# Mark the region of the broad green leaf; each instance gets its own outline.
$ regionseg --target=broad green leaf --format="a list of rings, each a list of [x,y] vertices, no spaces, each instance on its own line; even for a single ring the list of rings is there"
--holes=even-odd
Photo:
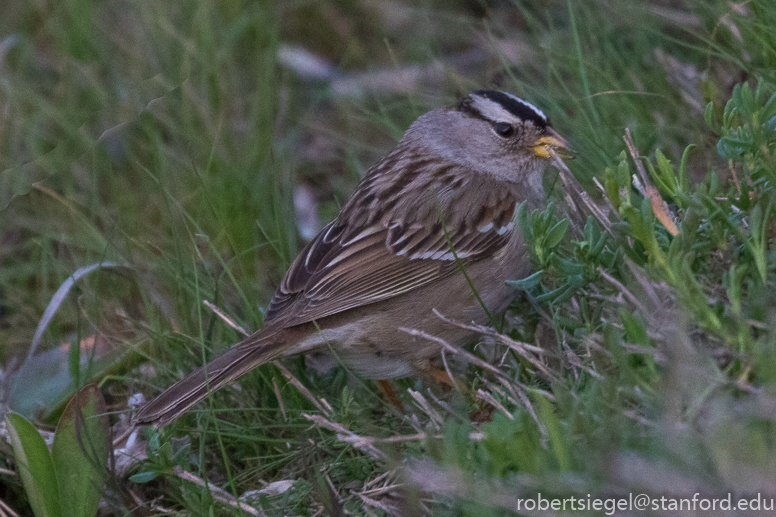
[[[60,517],[59,491],[51,456],[43,439],[34,426],[22,416],[16,413],[7,413],[6,420],[8,432],[18,470],[30,505],[36,517]]]
[[[114,350],[101,356],[97,356],[92,353],[94,341],[87,338],[78,343],[72,343],[68,353],[58,347],[47,351],[36,353],[47,327],[78,280],[94,272],[104,270],[110,271],[125,267],[120,264],[111,262],[99,262],[87,266],[81,267],[63,282],[52,297],[40,321],[33,337],[27,357],[16,373],[10,377],[10,386],[7,403],[10,408],[28,418],[40,412],[47,414],[64,403],[80,384],[79,380],[89,381],[100,377],[117,363],[128,348]]]
[[[545,238],[545,248],[552,249],[559,245],[565,235],[569,225],[569,219],[563,219],[556,224],[550,229]]]
[[[25,360],[21,368],[14,374],[12,382],[13,387],[8,402],[10,408],[28,418],[38,415],[43,418],[62,406],[75,391],[75,380],[71,375],[70,350],[80,347],[74,342],[69,350],[58,347],[40,352]],[[111,350],[97,358],[90,358],[83,339],[81,345],[82,350],[80,368],[81,381],[87,381],[97,379],[116,366],[127,353],[128,348]]]
[[[105,402],[96,384],[90,384],[78,391],[67,405],[57,425],[52,452],[52,457],[61,496],[62,517],[95,517],[107,475],[107,462],[110,444],[109,439],[109,422],[106,413]]]

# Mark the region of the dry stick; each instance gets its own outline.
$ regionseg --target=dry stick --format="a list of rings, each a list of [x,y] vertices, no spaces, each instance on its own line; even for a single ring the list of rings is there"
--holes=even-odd
[[[634,185],[644,197],[648,197],[644,187],[649,184],[646,172],[642,162],[641,162],[639,153],[633,141],[629,128],[625,127],[625,131],[624,140],[634,161],[639,176],[633,175]]]
[[[511,394],[505,393],[496,385],[484,378],[480,376],[480,378],[488,388],[493,391],[497,391],[507,398],[513,404],[518,405],[517,397],[521,403],[526,407],[530,415],[537,425],[543,437],[543,441],[547,439],[547,430],[538,417],[528,397],[525,393],[526,387],[516,381],[511,382],[504,384],[502,380],[502,386],[508,389]],[[553,402],[555,399],[552,395],[540,390],[536,390]]]
[[[509,382],[504,379],[499,370],[488,363],[469,353],[464,350],[454,347],[442,339],[424,332],[413,329],[399,328],[402,331],[414,336],[421,337],[437,343],[454,353],[462,355],[465,359],[496,374],[496,377],[504,384]],[[533,417],[535,415],[527,398],[523,394],[520,398],[529,409]],[[511,417],[504,407],[496,401],[491,394],[491,398],[495,403],[493,405]],[[478,397],[490,403],[492,402],[486,398],[479,397],[478,391]],[[441,315],[435,310],[434,312],[441,317]],[[413,392],[410,389],[410,394],[414,396]]]
[[[618,211],[607,194],[604,186],[600,182],[598,178],[594,176],[592,180],[601,192],[602,196],[608,207],[610,211],[610,214],[614,214],[614,215],[618,214]]]
[[[574,176],[560,157],[554,152],[552,152],[552,163],[560,172],[560,177],[564,185],[564,195],[570,207],[575,209],[578,227],[583,227],[586,221],[586,216],[583,207],[597,219],[606,230],[609,233],[614,236],[608,214],[599,205],[595,203]]]
[[[513,340],[499,333],[491,327],[476,324],[476,323],[467,324],[449,318],[440,313],[437,309],[432,309],[433,313],[444,322],[462,329],[485,335],[491,336],[497,338],[505,337],[517,347],[539,354],[547,355],[549,352],[543,348],[526,343]]]
[[[435,403],[442,408],[452,415],[454,412],[448,403],[440,399],[432,392],[430,388],[427,388],[428,395],[433,401]]]
[[[462,392],[457,382],[456,382],[448,365],[445,352],[443,348],[441,355],[443,364],[447,375],[450,381],[452,386],[455,388],[458,393]]]
[[[636,296],[629,291],[623,284],[613,277],[606,272],[603,267],[599,266],[598,271],[601,276],[612,284],[616,287],[635,305],[645,314],[648,314],[647,310],[641,303]]]
[[[655,291],[655,283],[647,278],[643,273],[643,269],[638,268],[634,262],[630,259],[626,257],[626,264],[631,273],[637,280],[641,286],[644,293],[648,296],[653,307],[658,307],[662,306],[664,302],[662,302]],[[662,282],[659,285],[667,287],[666,283]]]
[[[375,500],[359,493],[354,494],[359,497],[364,503],[368,505],[379,509],[383,511],[387,515],[394,515],[396,509],[388,506],[383,503],[383,502]]]
[[[650,199],[653,212],[658,219],[669,232],[674,236],[678,235],[680,232],[674,221],[668,206],[656,188],[650,183],[643,165],[630,133],[629,128],[626,127],[624,139],[641,178],[643,185],[640,189],[636,176],[634,175],[634,184],[644,196]]]
[[[328,485],[332,492],[337,498],[339,504],[342,504],[342,498],[331,480],[327,472],[325,475],[324,473],[324,478],[327,482]]]
[[[387,485],[368,490],[363,490],[360,492],[354,492],[354,494],[368,495],[373,496],[386,494],[394,490],[404,487],[405,485],[401,483],[396,483]]]
[[[1,499],[0,500],[0,514],[4,517],[6,516],[11,517],[19,517],[19,514],[15,512],[12,508]]]
[[[437,429],[440,429],[444,422],[444,419],[440,413],[434,409],[424,395],[411,389],[407,389],[408,393],[412,396],[422,411],[426,414]]]
[[[384,453],[372,445],[372,441],[356,434],[346,428],[340,424],[332,422],[320,415],[313,415],[302,413],[303,417],[321,427],[328,429],[337,433],[337,440],[349,443],[366,454],[370,457],[377,460],[386,460],[387,458]]]
[[[306,398],[312,402],[314,406],[326,416],[330,416],[334,412],[329,405],[323,401],[319,400],[287,369],[278,361],[276,360],[271,363],[277,367],[290,383],[294,385]]]
[[[283,400],[277,382],[277,378],[273,376],[272,381],[273,386],[273,390],[275,394],[278,401],[280,410],[283,417],[284,421],[287,421],[287,417]]]
[[[563,346],[565,352],[565,356],[572,365],[578,368],[583,370],[589,374],[593,377],[600,380],[604,378],[601,374],[598,373],[594,370],[587,366],[585,366],[579,357],[564,340]]]
[[[499,410],[511,420],[514,420],[514,416],[506,410],[506,408],[499,402],[495,398],[492,394],[485,391],[481,389],[477,389],[476,398],[483,400]]]
[[[193,483],[200,487],[208,489],[212,497],[218,501],[233,507],[238,508],[254,516],[265,517],[266,515],[263,510],[255,508],[245,503],[240,501],[230,494],[200,478],[184,470],[179,466],[173,467],[173,473],[180,478]]]
[[[498,332],[493,328],[480,325],[474,323],[470,324],[465,324],[448,318],[441,314],[437,309],[432,309],[433,313],[443,321],[459,328],[494,338],[509,348],[517,352],[519,355],[527,360],[537,368],[550,380],[555,380],[555,377],[539,359],[532,356],[528,351],[538,354],[551,356],[552,354],[543,348],[532,345],[528,343],[516,341]]]
[[[364,483],[363,488],[365,490],[374,485],[384,480],[388,483],[388,477],[396,473],[396,469],[387,471],[373,479]]]
[[[559,175],[564,187],[564,198],[569,208],[573,210],[573,214],[571,214],[575,219],[576,226],[581,228],[584,223],[585,215],[583,209],[585,203],[582,194],[583,190],[580,185],[571,173],[563,161],[557,153],[552,152],[552,163],[559,171]]]
[[[445,349],[455,354],[460,355],[469,362],[473,363],[498,375],[501,374],[500,370],[488,363],[462,349],[454,347],[441,338],[432,335],[426,332],[414,329],[404,327],[400,327],[397,329],[414,337],[419,337],[436,343],[440,345]]]
[[[207,307],[212,311],[230,327],[239,332],[245,337],[249,337],[249,333],[244,329],[230,317],[219,308],[207,300],[203,300],[203,304]]]
[[[327,421],[326,425],[320,425],[336,432],[341,428],[349,433],[345,435],[338,435],[338,440],[348,443],[354,444],[401,443],[412,441],[426,440],[429,437],[436,439],[444,439],[444,434],[434,434],[430,435],[424,432],[419,433],[412,435],[397,435],[384,438],[358,435],[337,424]],[[482,441],[486,436],[484,432],[470,432],[469,439],[473,441]],[[313,419],[314,415],[302,415],[309,420]],[[330,427],[331,426],[339,426],[338,428]],[[315,421],[316,425],[321,422]],[[318,415],[316,418],[323,418]]]

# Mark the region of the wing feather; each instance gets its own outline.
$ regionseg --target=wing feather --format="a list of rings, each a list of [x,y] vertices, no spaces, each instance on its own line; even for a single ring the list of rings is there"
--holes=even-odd
[[[327,317],[343,311],[394,297],[453,275],[468,264],[491,256],[507,245],[510,235],[506,228],[511,222],[517,200],[507,189],[494,189],[474,200],[448,195],[448,211],[455,202],[461,206],[484,206],[455,220],[443,217],[445,209],[436,204],[437,217],[427,217],[433,210],[422,211],[422,207],[412,206],[401,208],[401,203],[382,201],[382,206],[398,207],[392,212],[375,218],[374,211],[362,221],[358,217],[364,214],[364,200],[374,200],[377,194],[369,191],[379,182],[368,178],[343,209],[337,219],[325,227],[301,252],[291,265],[269,306],[265,319],[288,327]],[[388,190],[392,196],[402,196],[402,191],[391,186]],[[448,228],[441,222],[446,219],[453,222]],[[408,213],[417,215],[408,221]],[[428,225],[418,223],[430,219]]]

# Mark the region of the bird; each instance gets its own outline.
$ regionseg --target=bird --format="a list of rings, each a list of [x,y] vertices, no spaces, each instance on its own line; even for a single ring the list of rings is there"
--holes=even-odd
[[[553,127],[542,109],[510,93],[496,90],[476,90],[451,105],[429,111],[413,122],[392,151],[370,168],[335,218],[298,253],[271,299],[261,328],[205,365],[198,368],[139,409],[134,418],[135,425],[165,426],[211,393],[264,363],[289,355],[333,349],[338,359],[361,377],[384,380],[412,376],[428,371],[440,351],[440,344],[406,332],[407,328],[420,330],[460,347],[475,338],[470,332],[437,317],[440,313],[449,319],[486,324],[491,314],[503,312],[517,293],[504,281],[526,277],[530,272],[529,252],[515,221],[519,203],[536,209],[544,204],[543,176],[552,156],[570,157],[570,144]]]

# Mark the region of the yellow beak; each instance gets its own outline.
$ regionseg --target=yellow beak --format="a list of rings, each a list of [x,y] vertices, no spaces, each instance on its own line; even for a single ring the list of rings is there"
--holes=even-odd
[[[554,129],[549,128],[544,135],[539,138],[530,146],[538,157],[545,158],[549,158],[554,150],[562,158],[573,158],[573,151],[568,141],[559,134]]]

